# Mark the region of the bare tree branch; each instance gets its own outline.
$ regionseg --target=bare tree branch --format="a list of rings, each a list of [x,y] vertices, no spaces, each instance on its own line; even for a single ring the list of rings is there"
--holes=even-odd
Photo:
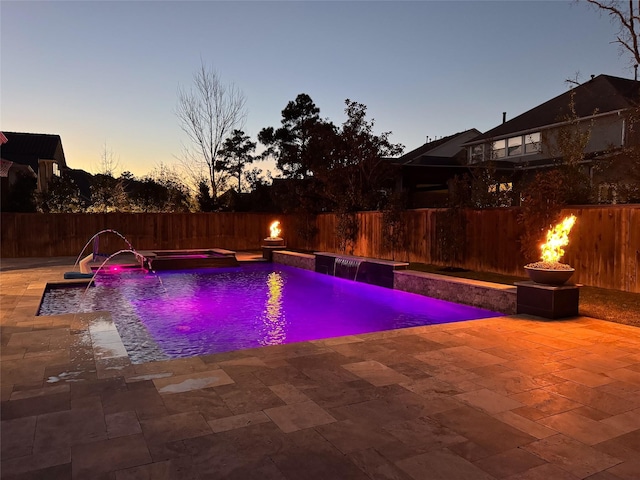
[[[246,100],[242,92],[234,84],[224,85],[215,71],[209,68],[201,61],[200,68],[194,73],[192,86],[188,91],[179,86],[176,113],[181,128],[189,140],[190,145],[186,146],[181,161],[186,171],[190,172],[193,178],[206,176],[213,198],[217,198],[228,178],[217,165],[216,159],[224,141],[235,128],[240,128],[246,116],[245,104]]]
[[[640,29],[640,1],[637,1],[635,8],[632,0],[628,0],[626,8],[622,0],[584,0],[589,4],[607,14],[613,23],[618,25],[619,32],[614,43],[618,44],[623,52],[631,53],[633,64],[640,64],[640,48],[638,38],[638,33]]]

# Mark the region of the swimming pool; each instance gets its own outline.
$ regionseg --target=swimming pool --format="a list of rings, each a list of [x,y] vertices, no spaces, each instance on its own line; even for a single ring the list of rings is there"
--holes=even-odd
[[[94,288],[49,288],[45,292],[38,315],[106,310],[110,313],[133,363],[216,353],[242,349],[426,325],[500,316],[499,313],[404,292],[338,278],[278,264],[249,264],[242,267],[166,272],[157,275],[138,270],[98,275]]]

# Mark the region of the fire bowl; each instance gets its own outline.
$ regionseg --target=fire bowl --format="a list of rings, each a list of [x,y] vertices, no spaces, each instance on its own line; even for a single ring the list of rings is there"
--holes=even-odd
[[[575,271],[573,268],[567,269],[557,269],[559,270],[537,268],[525,266],[525,269],[530,279],[534,282],[539,284],[554,285],[562,285],[569,280]]]
[[[268,237],[263,240],[263,246],[283,246],[285,245],[284,240],[283,238],[277,237]]]

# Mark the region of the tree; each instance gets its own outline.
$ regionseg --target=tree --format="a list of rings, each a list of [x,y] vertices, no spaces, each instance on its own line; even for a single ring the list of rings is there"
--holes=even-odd
[[[113,151],[107,145],[105,140],[101,154],[98,169],[98,173],[99,173],[115,177],[116,171],[119,167],[120,162],[119,157],[115,155]]]
[[[127,176],[121,175],[120,180],[124,182],[126,191],[133,211],[152,212],[188,212],[190,208],[190,203],[189,191],[185,184],[181,182],[175,171],[161,163],[156,169],[138,181],[126,171]]]
[[[590,178],[583,164],[586,150],[590,140],[594,122],[593,118],[589,120],[580,119],[576,111],[575,102],[575,92],[571,91],[567,113],[558,119],[561,125],[544,140],[545,145],[549,152],[560,160],[559,169],[563,182],[563,203],[570,204],[586,204],[590,202],[592,191]],[[597,109],[592,114],[597,115]]]
[[[86,212],[94,213],[127,212],[131,210],[130,201],[124,187],[123,181],[106,174],[98,174],[94,176],[92,184],[90,188],[91,192],[91,204]]]
[[[379,209],[388,195],[393,184],[393,166],[387,158],[401,155],[404,145],[390,143],[391,132],[384,132],[379,135],[373,134],[374,120],[366,121],[367,107],[363,104],[347,99],[345,110],[347,117],[339,133],[339,146],[330,164],[325,181],[326,190],[339,209],[351,211]]]
[[[204,212],[210,212],[215,210],[215,204],[214,200],[211,196],[209,186],[206,180],[203,179],[198,182],[198,191],[196,195],[196,200],[197,206],[199,211]]]
[[[397,191],[391,194],[387,200],[382,212],[382,240],[383,246],[391,252],[391,258],[395,261],[397,252],[406,250],[407,242],[408,241],[406,220],[404,216],[407,200],[405,192]]]
[[[619,0],[586,0],[586,2],[609,16],[612,22],[618,26],[618,34],[615,41],[619,46],[622,52],[631,55],[634,65],[640,65],[640,48],[638,40],[638,35],[640,32],[640,2],[634,2],[630,0],[626,2]]]
[[[226,178],[217,160],[224,141],[236,127],[240,127],[246,116],[245,96],[234,84],[224,85],[217,73],[201,62],[201,67],[194,73],[192,86],[188,91],[179,86],[176,114],[181,128],[188,137],[190,145],[186,147],[182,161],[183,166],[198,185],[201,178],[206,178],[214,203],[224,185]]]
[[[73,179],[69,176],[53,176],[49,182],[46,192],[40,192],[36,195],[38,211],[46,213],[76,213],[84,210],[84,205],[80,195],[80,191]]]
[[[4,212],[36,212],[36,194],[37,182],[36,178],[30,176],[20,172],[13,183],[9,186],[6,201],[1,203],[1,210]]]
[[[247,165],[253,162],[255,158],[252,154],[255,150],[256,146],[255,142],[250,141],[250,137],[241,130],[235,129],[230,137],[225,140],[223,144],[223,148],[217,153],[221,160],[221,168],[229,173],[238,180],[238,188],[237,192],[241,194],[242,175],[244,170]]]
[[[130,211],[130,207],[129,199],[126,193],[123,180],[115,178],[115,171],[119,164],[119,160],[105,142],[100,157],[99,172],[94,177],[90,188],[91,194],[91,204],[87,211],[93,213],[123,212]]]
[[[320,119],[320,110],[308,95],[303,93],[298,95],[294,101],[290,101],[282,112],[281,127],[277,129],[270,127],[262,129],[258,135],[258,140],[268,148],[262,156],[275,158],[278,168],[285,178],[296,179],[306,179],[313,176],[313,172],[318,165],[326,161],[331,145],[330,139],[335,133],[335,128],[332,123]]]

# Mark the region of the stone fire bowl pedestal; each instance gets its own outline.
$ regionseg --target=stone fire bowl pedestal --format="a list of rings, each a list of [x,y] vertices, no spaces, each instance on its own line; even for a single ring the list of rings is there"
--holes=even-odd
[[[285,242],[283,238],[277,237],[268,237],[263,240],[262,249],[262,253],[263,259],[268,261],[272,261],[272,255],[273,251],[277,250],[281,250],[286,248]]]
[[[534,315],[549,319],[558,319],[577,316],[579,312],[579,285],[565,284],[574,273],[575,269],[546,269],[524,266],[531,281],[515,283],[517,290],[517,313]]]

